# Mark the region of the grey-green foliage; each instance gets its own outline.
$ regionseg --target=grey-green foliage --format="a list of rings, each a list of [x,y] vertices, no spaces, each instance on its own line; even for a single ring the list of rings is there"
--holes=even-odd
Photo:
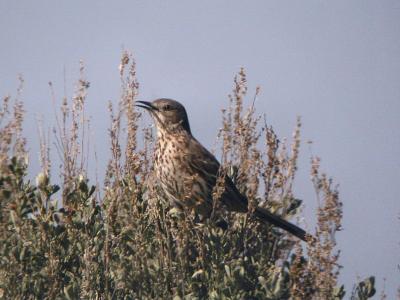
[[[48,178],[39,178],[37,185],[25,180],[26,168],[23,162],[14,158],[4,165],[0,176],[0,221],[1,225],[0,262],[0,295],[5,299],[179,299],[290,299],[295,280],[294,267],[304,266],[307,259],[303,257],[300,263],[290,256],[294,244],[279,233],[253,222],[248,216],[225,216],[232,226],[225,231],[212,224],[194,224],[190,216],[173,210],[161,200],[152,202],[142,195],[147,192],[143,186],[128,184],[129,180],[115,181],[114,190],[106,194],[102,206],[95,199],[95,188],[89,184],[87,179],[79,178],[70,186],[67,194],[69,207],[59,208],[56,199],[58,186],[50,184]],[[353,299],[367,299],[374,294],[374,279],[370,278],[357,286]],[[344,288],[338,288],[331,299],[343,299]],[[311,281],[302,281],[310,285],[309,292],[310,297],[319,289]]]
[[[0,287],[7,299],[53,298],[61,294],[75,299],[82,284],[81,278],[83,262],[83,251],[94,237],[101,235],[100,207],[96,205],[91,206],[89,200],[95,189],[88,191],[85,184],[77,184],[77,188],[68,196],[82,202],[79,210],[67,210],[57,208],[57,203],[51,201],[51,196],[59,190],[59,186],[39,183],[39,189],[29,182],[24,182],[26,167],[14,157],[8,166],[3,166],[0,176],[1,204],[1,268]],[[101,243],[97,244],[101,251]],[[100,237],[99,242],[105,239]]]

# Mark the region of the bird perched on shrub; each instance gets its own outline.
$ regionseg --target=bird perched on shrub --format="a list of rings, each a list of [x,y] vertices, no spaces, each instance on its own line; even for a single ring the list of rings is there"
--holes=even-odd
[[[213,209],[213,192],[218,180],[220,172],[220,164],[214,156],[194,138],[191,132],[188,117],[184,106],[175,100],[162,98],[152,102],[138,101],[137,105],[149,111],[157,128],[157,145],[155,151],[154,169],[157,178],[167,198],[172,204],[181,208],[193,209],[195,213],[204,217],[209,217]],[[226,174],[222,180],[222,189],[218,199],[226,210],[243,213],[248,212],[248,199],[240,193],[235,185]],[[283,229],[301,239],[305,241],[307,235],[304,230],[261,207],[257,207],[254,212],[255,216],[263,222],[267,222]]]

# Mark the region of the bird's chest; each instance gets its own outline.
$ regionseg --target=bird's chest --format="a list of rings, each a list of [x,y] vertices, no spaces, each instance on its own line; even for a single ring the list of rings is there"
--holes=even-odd
[[[199,213],[203,215],[207,215],[211,209],[210,200],[210,189],[205,179],[200,176],[192,160],[194,153],[190,153],[189,141],[183,137],[175,137],[167,140],[160,138],[156,147],[154,167],[156,177],[165,194],[172,204],[181,207],[189,207],[193,208]]]
[[[184,144],[184,140],[169,140],[159,141],[155,153],[155,169],[156,175],[162,186],[172,192],[178,193],[182,189],[185,178],[190,175],[187,169],[187,156],[185,153]]]

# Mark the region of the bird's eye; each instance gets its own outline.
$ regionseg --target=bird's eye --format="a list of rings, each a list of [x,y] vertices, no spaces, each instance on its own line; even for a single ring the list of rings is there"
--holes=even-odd
[[[168,111],[172,109],[172,107],[171,106],[167,104],[168,105],[166,105],[163,107],[164,111]]]

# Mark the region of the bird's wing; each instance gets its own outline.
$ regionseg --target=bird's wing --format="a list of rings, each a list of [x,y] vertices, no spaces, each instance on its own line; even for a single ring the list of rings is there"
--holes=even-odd
[[[192,138],[189,143],[188,150],[186,154],[187,156],[187,160],[191,168],[202,177],[206,181],[210,188],[212,188],[215,186],[217,177],[219,171],[220,165],[216,158],[204,147],[199,143],[196,139]]]
[[[191,139],[189,144],[187,156],[190,167],[202,178],[204,179],[208,187],[209,201],[212,201],[211,193],[216,183],[220,165],[215,157],[195,139]],[[228,210],[242,212],[248,212],[248,199],[240,193],[235,185],[229,177],[225,174],[224,191],[220,198],[222,202]],[[304,230],[261,207],[257,207],[254,213],[256,217],[263,221],[274,225],[285,230],[303,240],[307,240],[308,235]]]
[[[216,158],[204,147],[196,140],[193,138],[189,144],[188,152],[189,158],[189,163],[194,170],[205,180],[209,190],[209,197],[211,198],[213,188],[216,185],[217,177],[220,171],[220,165]],[[227,208],[229,210],[245,212],[249,209],[247,207],[248,203],[247,198],[240,193],[230,178],[226,175],[224,175],[225,179],[224,186],[224,190],[220,198]]]

